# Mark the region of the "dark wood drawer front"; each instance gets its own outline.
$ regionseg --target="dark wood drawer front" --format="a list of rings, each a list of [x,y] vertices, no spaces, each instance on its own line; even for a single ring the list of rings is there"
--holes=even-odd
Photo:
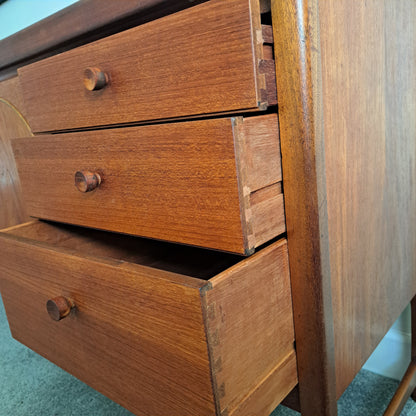
[[[218,119],[53,135],[48,135],[12,140],[28,214],[34,217],[211,248],[248,255],[258,246],[284,232],[285,226],[281,180],[280,149],[276,114],[255,117]]]
[[[266,63],[270,56],[263,51],[263,41],[258,0],[214,0],[44,60],[25,67],[19,70],[29,123],[34,132],[40,132],[172,118],[241,111],[256,111],[266,109],[268,105],[276,104],[276,88],[273,78],[274,66]]]
[[[231,415],[252,414],[267,416],[297,383],[291,301],[286,242],[280,241],[240,262],[238,256],[69,226],[61,226],[36,221],[0,232],[0,287],[12,333],[15,338],[138,415],[215,415],[221,407]],[[57,321],[48,316],[47,306],[53,318],[59,299],[72,306],[68,315]]]

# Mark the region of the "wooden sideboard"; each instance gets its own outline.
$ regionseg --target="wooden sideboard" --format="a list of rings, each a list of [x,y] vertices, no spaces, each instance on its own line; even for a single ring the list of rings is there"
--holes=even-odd
[[[1,164],[0,204],[0,288],[14,337],[137,414],[242,415],[267,416],[281,401],[308,416],[335,416],[337,401],[397,317],[416,294],[416,5],[413,0],[264,0],[245,0],[104,2],[97,0],[84,0],[0,42],[0,154]],[[396,415],[415,384],[412,366],[387,415]],[[76,338],[76,348],[67,342]]]

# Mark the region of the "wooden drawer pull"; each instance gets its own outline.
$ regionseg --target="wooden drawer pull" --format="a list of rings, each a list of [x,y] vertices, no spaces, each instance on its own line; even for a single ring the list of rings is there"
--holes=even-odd
[[[70,300],[62,296],[59,296],[54,298],[47,301],[47,311],[52,320],[58,321],[66,317],[71,311],[75,307],[74,303]]]
[[[101,184],[101,179],[100,175],[96,172],[84,171],[77,171],[75,174],[75,186],[79,191],[84,193],[89,192],[97,188]]]
[[[90,67],[84,70],[84,84],[87,90],[91,91],[103,89],[107,85],[108,81],[108,77],[106,73],[98,68],[94,67]]]

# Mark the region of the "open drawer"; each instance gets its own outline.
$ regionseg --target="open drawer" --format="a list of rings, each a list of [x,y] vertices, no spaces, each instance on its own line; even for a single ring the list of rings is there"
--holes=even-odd
[[[233,255],[155,241],[39,221],[35,221],[0,231],[0,287],[12,333],[16,339],[138,415],[268,415],[297,383],[296,365],[286,240],[279,240],[246,259]]]
[[[219,114],[266,110],[269,106],[277,104],[275,70],[271,45],[270,26],[261,26],[259,0],[213,0],[147,23],[94,42],[39,61],[19,69],[19,73],[28,121],[33,132],[42,132],[141,122],[189,117],[204,117],[209,114]]]
[[[269,114],[255,117],[237,117],[162,124],[20,138],[12,140],[13,147],[27,211],[30,216],[60,222],[244,254],[251,254],[258,247],[286,231],[283,198],[280,147],[277,114]]]

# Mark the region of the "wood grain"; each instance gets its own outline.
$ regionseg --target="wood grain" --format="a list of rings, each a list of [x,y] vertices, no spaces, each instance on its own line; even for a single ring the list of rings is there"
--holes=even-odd
[[[211,346],[210,352],[213,365],[213,379],[219,401],[219,415],[249,414],[267,416],[297,383],[295,360],[292,356],[289,374],[285,371],[274,373],[288,354],[294,351],[294,336],[287,249],[286,240],[281,240],[211,279],[212,290],[206,291],[207,336]],[[266,393],[269,377],[278,378],[271,383],[276,389],[272,398]],[[251,408],[250,413],[240,412],[239,405],[244,409]],[[262,402],[267,396],[268,402]],[[249,405],[246,400],[252,400]]]
[[[241,261],[241,256],[198,248],[135,237],[58,223],[34,220],[30,222],[11,227],[0,231],[5,234],[23,238],[36,245],[45,244],[58,247],[72,253],[77,253],[83,257],[91,257],[95,260],[112,258],[120,267],[127,267],[133,271],[135,265],[145,266],[149,268],[154,268],[173,273],[174,278],[173,282],[188,285],[195,283],[199,288],[198,279],[207,280],[219,273]],[[188,275],[196,279],[189,280]],[[119,264],[123,260],[124,265]]]
[[[285,206],[292,292],[299,381],[299,392],[302,415],[309,416],[323,415],[328,416],[337,415],[335,384],[334,342],[333,331],[327,212],[326,203],[327,195],[326,191],[324,147],[322,124],[319,29],[318,24],[318,1],[284,1],[272,0],[272,14],[277,80],[277,88],[285,199]]]
[[[286,231],[284,208],[281,181],[282,177],[281,168],[281,160],[279,136],[278,132],[279,128],[276,114],[247,118],[235,118],[233,122],[233,129],[235,137],[235,144],[239,183],[243,232],[246,237],[247,245],[246,254],[252,253],[255,248]]]
[[[263,59],[263,41],[258,0],[214,0],[180,12],[30,65],[19,70],[29,121],[34,132],[70,129],[114,124],[231,112],[263,110],[275,102],[268,102],[275,94],[275,85],[271,85],[270,76],[266,76],[268,66],[260,68],[260,63]],[[108,75],[109,83],[102,91],[86,91],[83,82],[84,70],[89,67],[98,67]],[[274,91],[269,95],[266,90],[267,84]]]
[[[12,70],[16,71],[16,66],[47,56],[53,55],[75,47],[144,23],[178,11],[190,6],[200,3],[205,0],[177,0],[173,2],[168,0],[115,1],[104,2],[100,0],[80,0],[74,4],[11,36],[0,41],[0,49],[2,53],[0,57],[0,78]]]
[[[273,187],[264,199],[276,201],[277,209],[264,218],[275,217],[268,227],[250,227],[262,220],[255,218],[257,210],[251,210],[249,195],[260,187],[266,187],[281,180],[280,157],[276,114],[258,117],[209,120],[63,134],[14,140],[13,145],[28,211],[31,216],[40,218],[211,248],[244,254],[252,251],[255,247],[285,231],[283,200],[280,187]],[[83,194],[74,185],[74,174],[79,171],[97,172],[102,180],[98,188]],[[246,145],[236,163],[235,147],[244,139]],[[269,171],[263,164],[273,160],[274,164]],[[235,124],[241,125],[242,132],[234,128]],[[257,215],[264,217],[265,209]]]
[[[199,291],[196,285],[202,286],[206,283],[188,277],[189,284],[183,284],[184,276],[177,279],[170,273],[138,266],[133,270],[123,267],[123,262],[97,260],[63,250],[56,246],[38,244],[10,235],[0,237],[0,267],[2,295],[13,335],[16,339],[138,415],[155,414],[212,415],[214,411],[210,372]],[[61,295],[73,299],[77,311],[58,323],[49,318],[45,306],[48,298]]]
[[[23,105],[19,83],[17,78],[14,78],[0,83],[0,228],[2,228],[25,221],[27,217],[26,211],[23,203],[19,178],[18,175],[10,142],[11,138],[30,136],[32,133],[21,112]]]
[[[23,225],[11,227],[0,233],[0,287],[12,333],[15,338],[138,415],[155,414],[206,415],[221,414],[224,405],[235,414],[267,415],[297,383],[293,325],[286,240],[281,240],[239,263],[237,256],[71,226],[35,221]],[[75,308],[61,322],[51,320],[45,307],[47,300],[59,297],[70,299]],[[215,275],[206,275],[207,265]],[[188,275],[174,273],[181,268]]]
[[[247,183],[245,184],[252,192],[266,187],[282,180],[281,159],[278,119],[276,114],[270,114],[270,115],[245,118],[241,124],[241,153],[240,157],[242,160],[243,167],[246,171]]]
[[[288,386],[292,385],[296,385],[297,381],[296,354],[293,350],[281,361],[271,373],[267,375],[263,381],[247,396],[244,399],[230,414],[231,416],[244,415],[249,415],[253,416],[262,415],[266,416],[271,414],[275,408],[282,400],[287,393]]]
[[[272,26],[266,25],[262,25],[262,29],[263,43],[266,44],[272,45],[273,43],[273,30]]]
[[[253,247],[258,247],[275,237],[282,234],[286,231],[286,227],[284,211],[284,195],[280,192],[282,184],[278,183],[262,189],[250,195],[250,222],[254,240]]]
[[[322,88],[329,230],[337,387],[337,396],[342,393],[416,292],[416,76],[416,5],[414,1],[372,0],[365,3],[333,0],[319,2],[322,60]]]
[[[336,415],[335,399],[340,396],[391,325],[415,293],[416,210],[415,189],[416,130],[415,113],[416,82],[415,77],[415,6],[413,2],[374,1],[354,3],[334,0],[316,2],[272,2],[275,47],[283,173],[298,361],[300,405],[303,414]]]

